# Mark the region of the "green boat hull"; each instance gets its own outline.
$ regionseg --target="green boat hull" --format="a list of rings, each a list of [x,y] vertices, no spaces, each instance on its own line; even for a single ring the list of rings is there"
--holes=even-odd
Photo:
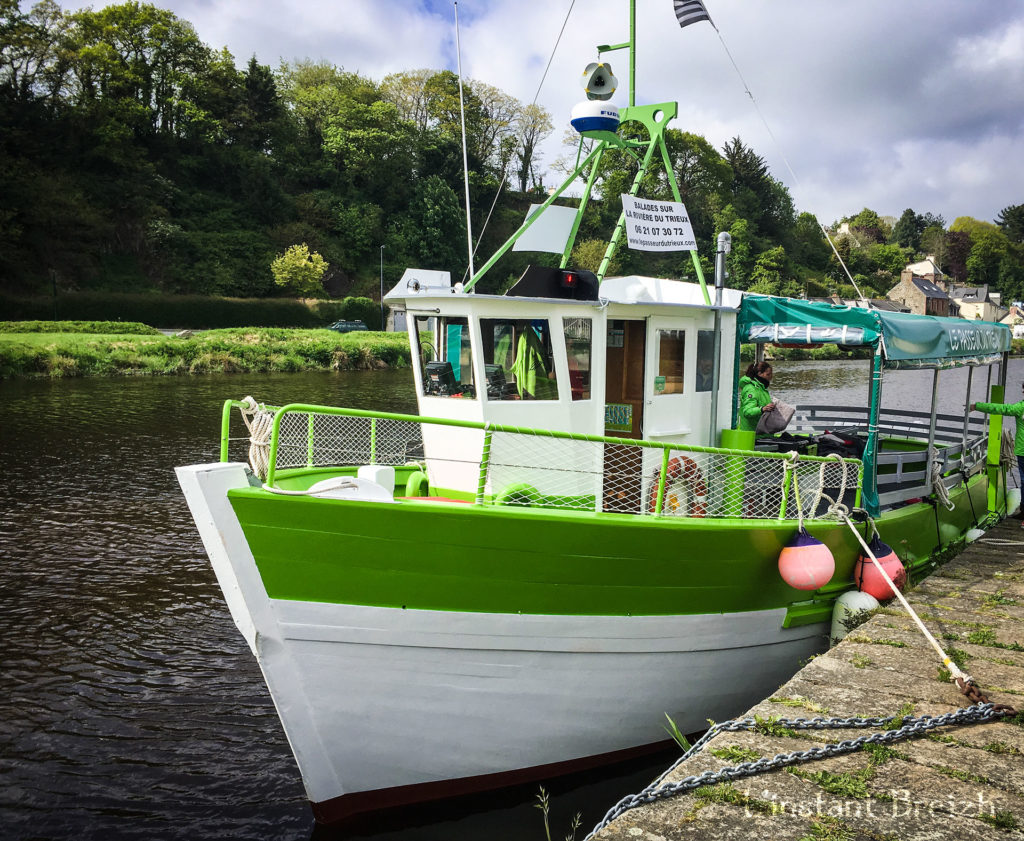
[[[830,547],[837,566],[831,583],[815,594],[796,590],[781,581],[777,567],[778,554],[797,529],[795,521],[646,517],[423,500],[393,504],[276,495],[258,488],[240,488],[228,494],[271,599],[463,612],[569,615],[678,615],[750,611],[813,604],[812,612],[799,622],[824,621],[832,598],[850,587],[859,544],[847,526],[832,522],[808,522],[807,531]],[[937,552],[984,517],[987,481],[979,476],[952,492],[953,511],[921,502],[888,512],[876,522],[882,538],[907,562],[912,578],[931,569]]]

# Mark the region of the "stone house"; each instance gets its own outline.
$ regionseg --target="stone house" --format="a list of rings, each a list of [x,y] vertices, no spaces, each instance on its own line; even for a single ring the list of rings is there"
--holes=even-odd
[[[887,293],[887,299],[897,303],[911,312],[924,315],[947,316],[956,314],[946,291],[931,279],[911,274],[904,270],[900,282]]]

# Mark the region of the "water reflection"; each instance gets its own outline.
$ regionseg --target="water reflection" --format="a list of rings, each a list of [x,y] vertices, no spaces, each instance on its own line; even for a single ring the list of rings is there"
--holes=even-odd
[[[176,464],[216,459],[221,401],[251,393],[270,402],[380,403],[395,411],[411,411],[415,404],[408,370],[337,374],[0,383],[5,412],[0,444],[7,476],[0,486],[0,634],[4,641],[0,696],[0,754],[5,780],[0,795],[0,821],[4,837],[67,837],[85,829],[103,838],[303,837],[313,825],[294,764],[258,670],[229,618],[172,472]]]
[[[251,394],[269,403],[309,402],[414,412],[415,400],[408,370],[327,374],[20,382],[0,382],[5,415],[0,433],[5,479],[0,488],[0,637],[4,640],[0,677],[0,827],[4,838],[66,838],[80,833],[103,839],[303,838],[314,828],[297,771],[257,668],[228,614],[172,472],[175,465],[216,459],[221,402]],[[540,838],[543,832],[531,789],[392,817],[399,825],[365,826],[358,836],[395,839],[460,838]],[[867,363],[778,363],[774,393],[790,402],[862,403],[867,395]],[[585,809],[584,826],[591,826],[622,793],[639,788],[668,761],[661,759],[599,784],[578,780],[552,785],[552,825],[564,836],[574,811]],[[887,404],[926,409],[931,373],[901,372],[886,381]],[[942,373],[943,410],[961,412],[967,380],[963,371]],[[1012,361],[1010,394],[1018,394],[1024,362]],[[983,396],[984,376],[975,379],[974,400]],[[338,837],[319,829],[316,838]]]

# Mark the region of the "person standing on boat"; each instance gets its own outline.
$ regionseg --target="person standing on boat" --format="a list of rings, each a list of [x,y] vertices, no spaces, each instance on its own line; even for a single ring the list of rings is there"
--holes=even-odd
[[[986,414],[995,414],[1005,416],[1013,416],[1016,420],[1016,432],[1014,442],[1014,453],[1017,459],[1020,482],[1020,486],[1024,489],[1024,419],[1024,398],[1020,402],[1009,404],[978,402],[970,404],[970,412],[977,411]]]
[[[761,416],[766,412],[770,412],[775,405],[768,391],[774,373],[771,366],[766,360],[749,364],[744,376],[740,378],[739,425],[740,430],[756,431]]]

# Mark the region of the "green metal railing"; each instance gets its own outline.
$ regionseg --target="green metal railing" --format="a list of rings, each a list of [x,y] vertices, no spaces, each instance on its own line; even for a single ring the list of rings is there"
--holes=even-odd
[[[310,417],[306,427],[306,466],[310,468],[328,466],[315,464],[314,416],[369,419],[369,462],[377,463],[379,451],[378,429],[381,422],[394,422],[421,425],[425,424],[479,431],[483,436],[476,490],[478,502],[483,500],[490,475],[494,435],[529,436],[546,440],[587,442],[597,445],[612,445],[660,453],[656,490],[651,496],[653,514],[662,514],[664,510],[672,453],[693,456],[704,454],[718,458],[722,471],[722,485],[730,484],[730,469],[742,481],[745,466],[754,460],[763,465],[790,459],[789,454],[693,446],[548,430],[472,421],[294,403],[279,407],[262,406],[262,410],[273,413],[269,447],[266,485],[276,488],[282,420],[290,414],[305,414]],[[233,409],[250,408],[244,402],[228,400],[224,404],[221,435],[221,461],[228,461],[229,455],[231,413]],[[841,459],[842,464],[856,466],[856,483],[849,486],[848,490],[856,490],[856,505],[860,504],[863,464],[857,459]],[[779,518],[785,518],[790,502],[789,480],[781,485],[780,505],[773,508]],[[802,456],[799,463],[807,467],[836,464],[838,459]],[[294,439],[288,445],[294,448]]]

